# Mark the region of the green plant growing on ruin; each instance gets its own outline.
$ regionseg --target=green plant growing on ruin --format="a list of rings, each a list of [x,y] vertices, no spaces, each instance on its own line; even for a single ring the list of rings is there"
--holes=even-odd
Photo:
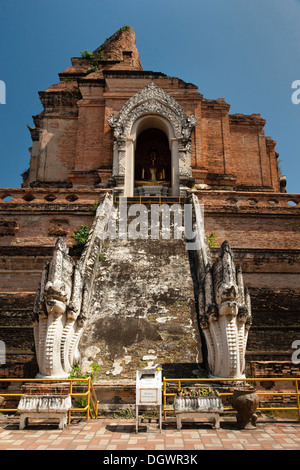
[[[83,373],[78,365],[75,365],[71,367],[71,371],[69,375],[69,378],[72,379],[85,379],[89,377],[90,375],[87,373]]]
[[[114,417],[116,418],[129,419],[133,419],[135,418],[135,414],[133,410],[130,408],[125,408],[127,409],[120,410],[120,412],[118,414],[114,413]]]
[[[91,209],[90,209],[93,214],[96,214],[96,212],[100,202],[96,200],[95,200],[91,207]]]
[[[90,60],[94,59],[94,57],[93,53],[88,51],[89,50],[84,50],[86,51],[81,51],[81,57],[86,59],[90,59]]]
[[[99,364],[94,362],[91,364],[90,365],[90,376],[93,381],[95,377],[95,373],[100,372],[101,372],[101,368]]]
[[[126,26],[125,24],[115,32],[124,31],[129,31],[129,26]]]
[[[95,379],[95,375],[96,373],[101,371],[100,365],[97,363],[93,362],[89,367],[90,370],[86,372],[81,371],[79,365],[76,365],[72,366],[69,376],[70,379],[78,379],[80,380],[76,383],[81,383],[80,379],[86,379],[90,377],[92,381]]]
[[[215,248],[217,247],[216,234],[215,232],[210,232],[207,237],[207,240],[209,248]]]
[[[79,408],[85,408],[87,405],[87,401],[86,397],[77,397],[75,401],[76,402],[76,406]]]
[[[198,389],[188,388],[182,388],[184,389],[179,389],[177,392],[177,396],[182,397],[218,397],[219,395],[219,391],[215,389],[207,388]]]
[[[87,74],[91,74],[90,73],[98,71],[98,69],[99,69],[97,64],[96,64],[92,66],[87,69]]]
[[[277,159],[278,175],[279,180],[283,175],[281,166],[282,162],[282,160],[278,159]]]
[[[89,233],[89,228],[85,225],[81,225],[80,229],[78,230],[74,230],[72,237],[76,242],[72,247],[73,250],[76,255],[81,255],[82,252],[87,240]]]

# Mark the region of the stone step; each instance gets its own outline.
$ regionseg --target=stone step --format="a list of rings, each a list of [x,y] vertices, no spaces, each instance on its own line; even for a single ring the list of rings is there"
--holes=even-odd
[[[105,240],[101,260],[96,271],[91,302],[92,307],[91,318],[81,341],[81,352],[87,364],[91,360],[100,363],[102,377],[135,378],[136,369],[153,364],[162,364],[180,370],[183,376],[197,369],[202,361],[201,343],[195,304],[194,287],[189,256],[183,240],[117,240]]]

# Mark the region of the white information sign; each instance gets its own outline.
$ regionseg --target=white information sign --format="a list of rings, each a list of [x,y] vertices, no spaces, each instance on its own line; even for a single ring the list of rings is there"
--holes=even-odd
[[[159,406],[159,414],[160,430],[161,428],[162,399],[162,377],[161,368],[155,369],[148,369],[138,370],[136,376],[136,429],[138,433],[138,411],[139,406]]]
[[[140,389],[140,404],[158,404],[158,390],[156,389]]]

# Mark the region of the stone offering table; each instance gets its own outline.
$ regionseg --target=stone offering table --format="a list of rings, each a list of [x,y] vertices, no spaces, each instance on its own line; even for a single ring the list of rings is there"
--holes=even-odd
[[[28,423],[29,418],[40,419],[44,419],[48,421],[58,421],[59,429],[64,429],[68,419],[68,413],[71,407],[71,399],[70,395],[65,395],[61,396],[55,395],[46,395],[42,396],[32,395],[23,395],[20,400],[18,407],[18,412],[20,415],[20,422],[19,429],[24,429]]]
[[[176,416],[177,429],[181,429],[182,425],[182,418],[208,418],[212,420],[215,428],[218,429],[220,428],[220,414],[223,410],[222,400],[218,397],[184,397],[176,396],[174,402],[174,408]]]

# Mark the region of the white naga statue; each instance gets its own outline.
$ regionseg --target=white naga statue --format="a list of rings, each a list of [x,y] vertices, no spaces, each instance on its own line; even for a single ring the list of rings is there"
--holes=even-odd
[[[68,249],[63,239],[58,238],[51,261],[45,264],[40,285],[36,295],[34,310],[34,331],[36,354],[39,370],[38,377],[49,377],[64,378],[68,377],[72,366],[78,359],[78,345],[83,329],[87,299],[87,291],[83,283],[82,270],[80,262],[75,263],[68,253]]]
[[[79,363],[80,356],[78,347],[81,336],[88,320],[90,295],[92,282],[99,258],[99,251],[102,247],[105,228],[113,206],[113,197],[108,193],[102,200],[98,208],[84,249],[79,260],[75,262],[69,254],[69,250],[63,238],[58,238],[56,243],[51,261],[46,263],[41,277],[41,281],[36,294],[33,315],[34,334],[36,355],[39,371],[37,377],[44,378],[69,378],[72,366]]]
[[[234,267],[233,254],[226,240],[222,245],[217,259],[214,264],[208,263],[205,269],[205,274],[200,286],[199,301],[199,310],[200,324],[206,340],[210,375],[214,377],[241,378],[245,377],[245,355],[248,333],[251,323],[251,307],[249,294],[243,283],[243,278],[240,266]]]

